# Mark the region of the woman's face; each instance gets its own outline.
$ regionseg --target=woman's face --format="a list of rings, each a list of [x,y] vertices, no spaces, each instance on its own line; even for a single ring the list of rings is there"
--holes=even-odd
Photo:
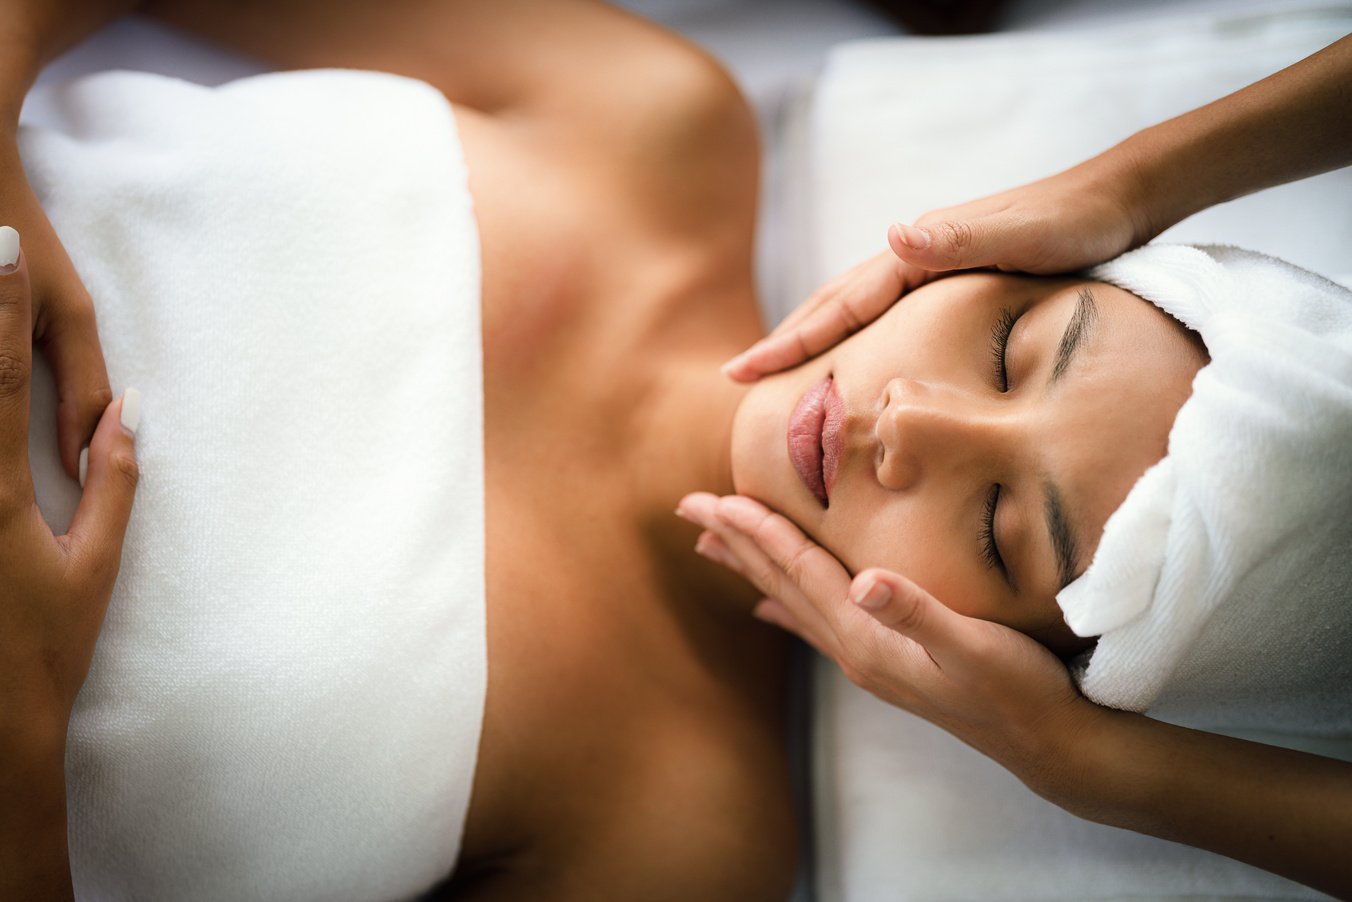
[[[732,455],[735,488],[787,515],[854,572],[874,565],[902,572],[958,612],[1012,626],[1065,653],[1080,644],[1065,625],[1054,595],[1088,565],[1106,522],[1140,475],[1166,453],[1168,432],[1206,355],[1182,327],[1152,305],[1112,285],[1075,279],[1045,279],[982,273],[943,278],[911,293],[872,325],[812,361],[758,383],[742,402],[734,424]]]

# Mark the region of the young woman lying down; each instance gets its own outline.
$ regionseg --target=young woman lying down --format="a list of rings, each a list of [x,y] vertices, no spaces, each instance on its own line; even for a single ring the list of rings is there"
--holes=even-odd
[[[1189,331],[1154,305],[1113,284],[1088,279],[969,274],[927,284],[840,347],[749,390],[723,379],[717,365],[761,335],[750,265],[758,167],[753,119],[727,76],[699,52],[644,22],[594,3],[231,4],[163,2],[150,10],[168,21],[281,67],[337,66],[383,70],[422,79],[449,97],[467,169],[483,273],[476,303],[482,312],[485,594],[455,597],[454,603],[486,608],[487,686],[481,721],[458,725],[478,749],[473,767],[451,776],[454,831],[438,834],[425,873],[454,871],[446,887],[458,898],[784,898],[796,868],[783,713],[785,636],[747,616],[761,595],[740,579],[690,554],[697,530],[671,513],[691,490],[747,493],[783,512],[853,569],[876,565],[898,569],[961,612],[1013,626],[1067,656],[1088,645],[1067,627],[1055,596],[1088,566],[1105,523],[1144,472],[1164,456],[1171,427],[1208,355]],[[273,793],[267,763],[305,755],[289,736],[251,766],[258,782],[225,782],[208,749],[189,759],[203,770],[198,860],[176,860],[172,876],[121,867],[136,898],[236,894],[241,880],[261,894],[333,898],[378,864],[357,848],[323,849],[328,822],[313,822],[316,870],[299,850],[292,868],[235,855]],[[153,445],[154,394],[146,392],[147,427],[138,437],[146,481],[173,482],[185,493],[209,490]],[[40,283],[43,244],[25,243],[26,264]],[[133,746],[158,742],[156,729],[131,730]],[[429,887],[423,883],[378,885],[404,896]],[[328,353],[297,339],[296,356]],[[86,814],[73,794],[72,834]],[[126,560],[146,554],[131,534]],[[180,360],[205,351],[184,343]]]

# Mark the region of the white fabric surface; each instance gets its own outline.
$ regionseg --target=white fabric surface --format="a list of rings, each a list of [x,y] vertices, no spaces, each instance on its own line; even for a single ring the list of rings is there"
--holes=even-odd
[[[67,763],[72,867],[78,897],[101,900],[389,899],[414,896],[450,871],[457,855],[477,755],[486,677],[483,568],[482,414],[478,240],[455,124],[445,98],[421,83],[365,73],[317,72],[260,76],[214,90],[152,75],[113,73],[41,92],[27,104],[21,146],[30,179],[94,298],[113,389],[135,386],[145,394],[137,452],[143,471],[116,592],[71,724]],[[78,490],[55,466],[54,392],[46,369],[36,372],[31,445],[40,505],[58,529],[67,524]]]
[[[1281,261],[1235,248],[1150,245],[1091,270],[1089,275],[1148,299],[1199,334],[1212,354],[1172,426],[1167,455],[1140,479],[1109,519],[1089,569],[1057,596],[1069,625],[1079,635],[1101,637],[1077,675],[1084,694],[1102,704],[1139,712],[1160,704],[1188,723],[1352,737],[1352,369],[1352,291]]]
[[[803,243],[783,263],[795,269],[789,299],[884,246],[888,223],[1048,175],[1081,160],[1139,129],[1239,88],[1352,32],[1352,4],[1286,4],[1280,14],[1220,13],[1097,31],[1006,34],[958,40],[878,40],[837,49],[796,127],[806,135],[799,176],[784,183],[800,190],[790,205],[801,211]],[[1203,851],[1079,820],[1034,796],[1009,774],[941,731],[871,697],[824,663],[818,670],[813,714],[817,893],[822,900],[923,900],[1323,898],[1312,890]],[[1348,274],[1346,251],[1352,241],[1352,171],[1342,171],[1261,193],[1205,212],[1171,229],[1162,241],[1234,243],[1285,257],[1315,271],[1335,276]],[[1345,743],[1269,735],[1260,738],[1348,757]]]

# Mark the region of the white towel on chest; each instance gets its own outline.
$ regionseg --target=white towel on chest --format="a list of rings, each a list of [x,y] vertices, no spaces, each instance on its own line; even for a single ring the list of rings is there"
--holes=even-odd
[[[85,899],[388,899],[414,896],[449,872],[457,856],[477,754],[486,679],[483,568],[482,408],[477,235],[452,111],[442,96],[422,83],[367,73],[315,72],[260,76],[211,90],[156,76],[113,72],[35,95],[26,108],[21,147],[31,180],[94,299],[113,388],[137,386],[145,395],[137,442],[142,474],[120,576],[88,679],[73,716],[67,761],[72,865],[77,894]],[[67,523],[78,492],[56,468],[51,377],[36,374],[32,452],[41,506],[58,528]]]
[[[1167,456],[1141,478],[1108,522],[1091,567],[1058,597],[1069,624],[1080,636],[1102,636],[1081,674],[1081,687],[1092,699],[1118,708],[1145,710],[1200,726],[1332,737],[1352,735],[1352,341],[1352,292],[1313,274],[1263,255],[1226,247],[1148,246],[1090,271],[1090,275],[1145,297],[1200,334],[1211,356],[1171,429]]]

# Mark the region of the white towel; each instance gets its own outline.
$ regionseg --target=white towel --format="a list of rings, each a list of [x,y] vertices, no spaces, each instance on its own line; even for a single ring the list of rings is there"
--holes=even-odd
[[[78,897],[103,900],[387,899],[413,897],[447,873],[456,859],[477,755],[486,677],[483,583],[482,408],[477,235],[452,110],[441,95],[421,83],[372,73],[320,72],[259,76],[212,90],[157,76],[113,72],[34,96],[27,105],[21,147],[29,176],[95,300],[112,384],[144,391],[144,414],[137,440],[142,475],[120,575],[89,676],[73,714],[67,763],[72,867]],[[60,529],[68,522],[78,490],[56,467],[51,376],[36,374],[32,450],[41,507]]]
[[[1168,716],[1230,728],[1332,736],[1352,736],[1352,291],[1282,261],[1233,247],[1146,246],[1090,271],[1090,275],[1145,297],[1201,335],[1211,356],[1172,426],[1166,457],[1144,474],[1108,521],[1093,561],[1085,573],[1057,596],[1069,624],[1079,635],[1101,637],[1079,674],[1082,691],[1101,704],[1138,711],[1157,705]]]

